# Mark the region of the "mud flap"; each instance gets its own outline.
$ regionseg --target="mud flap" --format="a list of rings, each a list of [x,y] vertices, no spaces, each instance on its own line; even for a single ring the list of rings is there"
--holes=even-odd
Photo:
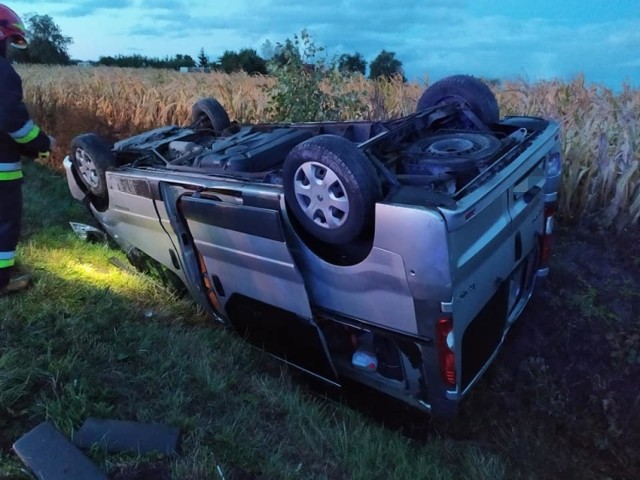
[[[313,318],[303,279],[289,251],[284,235],[277,192],[272,198],[251,198],[243,191],[205,194],[186,190],[182,187],[162,183],[160,189],[172,226],[180,243],[180,249],[191,290],[201,303],[211,306],[247,340],[288,363],[334,384],[338,383],[337,373],[329,354],[324,337]]]

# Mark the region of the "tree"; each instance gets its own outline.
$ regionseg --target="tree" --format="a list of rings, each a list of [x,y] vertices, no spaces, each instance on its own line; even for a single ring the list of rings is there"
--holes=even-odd
[[[273,44],[268,38],[263,44],[261,47],[261,57],[266,61],[270,61],[273,57],[275,54],[276,48]]]
[[[209,67],[209,61],[208,57],[205,53],[203,48],[201,48],[201,49],[198,56],[198,67],[202,68],[206,68]]]
[[[372,62],[371,61],[369,79],[376,79],[381,77],[390,78],[397,75],[402,75],[403,80],[406,81],[403,73],[402,62],[395,58],[395,52],[387,52],[386,50],[382,50]]]
[[[29,48],[25,50],[14,50],[12,53],[12,58],[19,62],[25,63],[48,64],[70,64],[70,58],[68,52],[68,46],[74,42],[71,37],[63,35],[59,27],[49,15],[31,15],[26,18],[26,27],[29,44]]]
[[[256,50],[247,48],[244,48],[239,51],[240,62],[244,71],[250,74],[267,74],[267,68],[266,61],[257,54]]]
[[[298,63],[302,61],[301,55],[298,46],[299,41],[296,37],[293,42],[291,39],[287,38],[284,43],[277,42],[272,56],[270,60],[271,64],[276,68],[283,67],[291,62]]]
[[[155,65],[149,65],[155,68],[164,68],[176,70],[180,69],[180,67],[196,67],[196,63],[194,59],[189,55],[180,54],[176,54],[173,58],[167,57],[159,62]]]
[[[367,62],[359,52],[352,55],[348,54],[343,54],[339,56],[338,63],[338,69],[341,73],[346,74],[355,73],[360,72],[363,76],[366,72]]]
[[[227,73],[231,73],[236,72],[242,70],[238,53],[234,51],[229,50],[225,50],[221,57],[218,59],[218,63],[219,63],[222,70]]]
[[[237,52],[226,50],[218,61],[222,70],[228,73],[231,73],[239,71],[244,71],[250,74],[267,74],[266,61],[260,57],[254,49],[245,48]]]

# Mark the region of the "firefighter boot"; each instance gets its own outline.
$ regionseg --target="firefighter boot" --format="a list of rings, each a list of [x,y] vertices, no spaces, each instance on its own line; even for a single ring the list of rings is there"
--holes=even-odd
[[[28,275],[22,275],[11,277],[9,281],[5,286],[0,288],[0,297],[6,295],[13,293],[19,292],[28,288],[30,284],[30,279]]]

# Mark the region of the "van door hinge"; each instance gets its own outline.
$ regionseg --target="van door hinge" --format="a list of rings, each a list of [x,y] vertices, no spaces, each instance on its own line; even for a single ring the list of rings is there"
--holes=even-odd
[[[441,312],[444,313],[452,313],[453,309],[453,302],[441,302]]]

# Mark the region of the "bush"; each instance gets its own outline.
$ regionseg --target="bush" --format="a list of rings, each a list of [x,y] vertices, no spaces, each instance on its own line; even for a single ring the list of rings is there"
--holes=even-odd
[[[269,97],[267,112],[273,120],[289,122],[341,120],[344,109],[359,117],[366,108],[360,92],[346,92],[341,88],[345,79],[335,66],[335,61],[327,62],[322,55],[324,48],[316,46],[310,34],[304,29],[300,35],[294,35],[294,41],[287,40],[288,48],[282,49],[280,61],[271,63],[271,73],[277,81],[266,89]]]

